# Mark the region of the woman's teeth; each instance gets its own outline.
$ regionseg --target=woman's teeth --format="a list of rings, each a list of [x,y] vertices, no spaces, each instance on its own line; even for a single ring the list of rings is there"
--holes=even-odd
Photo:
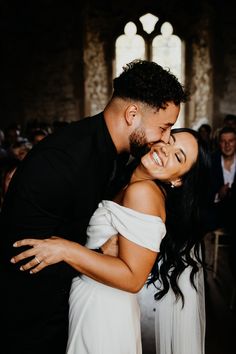
[[[157,153],[154,151],[152,155],[153,157],[153,158],[158,165],[163,166],[162,162]]]

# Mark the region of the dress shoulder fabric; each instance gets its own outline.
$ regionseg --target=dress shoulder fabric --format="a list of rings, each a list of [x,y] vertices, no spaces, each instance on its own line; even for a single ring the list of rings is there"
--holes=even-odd
[[[67,350],[67,354],[142,354],[140,322],[140,309],[136,294],[109,287],[83,275],[73,279],[69,301],[70,305],[69,318],[69,336]],[[119,205],[114,202],[105,200],[101,202],[91,218],[87,231],[88,236],[87,247],[92,248],[96,248],[102,245],[108,238],[118,233],[135,243],[141,246],[157,252],[160,246],[160,243],[166,232],[165,225],[159,217],[144,214]]]

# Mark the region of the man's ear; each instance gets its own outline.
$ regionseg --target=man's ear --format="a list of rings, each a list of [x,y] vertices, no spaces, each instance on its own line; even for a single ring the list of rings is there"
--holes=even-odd
[[[125,111],[125,119],[128,125],[131,126],[133,123],[137,114],[138,110],[138,109],[137,105],[133,104],[129,105],[128,105]]]

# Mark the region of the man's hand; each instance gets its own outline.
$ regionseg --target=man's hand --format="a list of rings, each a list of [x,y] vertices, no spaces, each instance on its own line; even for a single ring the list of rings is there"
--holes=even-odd
[[[218,193],[219,197],[219,200],[223,200],[227,197],[229,196],[231,190],[229,186],[229,183],[228,183],[224,185],[220,188],[220,189]]]
[[[102,252],[103,254],[112,256],[117,257],[118,255],[118,236],[116,235],[114,235],[105,242],[101,247]]]

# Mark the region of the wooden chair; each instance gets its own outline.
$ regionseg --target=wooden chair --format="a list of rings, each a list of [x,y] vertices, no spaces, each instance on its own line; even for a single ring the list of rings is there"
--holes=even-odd
[[[225,247],[229,247],[228,238],[227,240],[228,234],[222,227],[211,232],[211,234],[213,237],[213,245],[214,243],[212,259],[213,271],[213,279],[216,279],[217,275],[218,265],[218,256],[219,248]],[[229,306],[231,310],[235,310],[236,292],[236,285],[234,285],[232,291],[230,299],[230,304]]]
[[[212,231],[214,247],[213,250],[213,278],[214,280],[217,276],[218,264],[218,256],[219,248],[226,247],[228,247],[229,246],[227,238],[227,232],[222,228],[220,228],[213,231]]]

